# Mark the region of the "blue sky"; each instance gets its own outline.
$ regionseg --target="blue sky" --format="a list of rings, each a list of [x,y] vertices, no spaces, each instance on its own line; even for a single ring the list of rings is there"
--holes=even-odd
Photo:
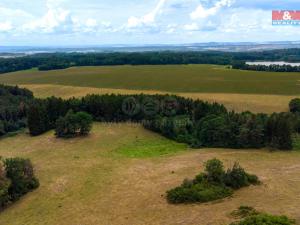
[[[83,0],[31,0],[27,1],[21,0],[0,0],[0,45],[62,45],[86,45],[131,44],[135,45],[146,44],[171,44],[186,43],[209,42],[274,41],[300,40],[300,26],[271,26],[271,10],[300,10],[300,0],[294,0]]]

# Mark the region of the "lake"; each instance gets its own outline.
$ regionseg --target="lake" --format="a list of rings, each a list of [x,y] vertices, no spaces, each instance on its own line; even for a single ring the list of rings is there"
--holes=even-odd
[[[257,62],[246,62],[247,65],[263,65],[267,66],[274,65],[287,65],[296,66],[300,66],[300,63],[290,63],[282,61],[261,61]]]

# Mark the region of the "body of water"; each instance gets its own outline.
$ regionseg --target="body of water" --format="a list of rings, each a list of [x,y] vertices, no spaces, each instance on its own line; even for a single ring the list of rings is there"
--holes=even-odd
[[[282,61],[260,61],[258,62],[246,62],[246,64],[251,65],[263,65],[267,66],[274,65],[287,65],[296,66],[300,66],[300,63],[290,63]]]

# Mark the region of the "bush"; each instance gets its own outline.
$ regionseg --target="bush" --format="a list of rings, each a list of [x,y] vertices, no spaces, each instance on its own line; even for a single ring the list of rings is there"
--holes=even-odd
[[[92,127],[92,116],[87,113],[83,112],[74,113],[71,109],[66,115],[65,117],[61,117],[56,121],[56,125],[55,134],[58,137],[69,138],[74,137],[80,135],[87,135],[90,131]]]
[[[260,213],[253,208],[254,207],[245,206],[241,206],[236,210],[234,210],[231,214],[233,217],[238,218],[245,218],[250,216],[257,215]]]
[[[167,198],[170,203],[178,204],[179,203],[184,203],[207,202],[227,197],[232,195],[232,190],[229,188],[222,186],[208,184],[202,183],[197,183],[190,186],[191,187],[186,187],[184,184],[181,186],[171,190],[167,192]]]
[[[255,215],[247,217],[241,221],[239,222],[233,223],[230,225],[291,225],[295,224],[295,221],[289,219],[288,217],[284,216],[277,216],[266,214],[257,214],[259,215]]]
[[[211,160],[210,160],[205,163],[205,167],[206,175],[208,182],[213,183],[222,184],[224,179],[225,173],[223,163],[219,160],[215,158]]]
[[[243,187],[249,186],[251,184],[255,185],[259,183],[258,177],[255,175],[253,175],[246,173],[244,169],[237,163],[235,163],[233,167],[233,168],[228,170],[225,176],[225,182],[226,186],[228,186],[234,189],[239,189]]]
[[[18,200],[21,196],[29,192],[30,191],[39,187],[39,181],[34,175],[33,167],[30,160],[29,159],[15,158],[4,159],[4,164],[6,172],[6,176],[9,180],[10,178],[11,183],[8,190],[10,201],[14,201]]]
[[[176,204],[181,203],[185,203],[206,202],[224,198],[233,195],[233,189],[237,189],[251,184],[255,184],[259,183],[258,178],[254,175],[249,175],[236,163],[234,167],[225,174],[223,164],[220,160],[216,159],[212,159],[205,163],[205,173],[201,173],[196,176],[194,180],[184,180],[181,186],[175,188],[167,191],[167,198],[168,202]]]

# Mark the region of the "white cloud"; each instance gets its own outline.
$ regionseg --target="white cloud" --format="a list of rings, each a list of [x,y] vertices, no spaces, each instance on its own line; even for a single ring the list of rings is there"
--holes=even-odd
[[[29,22],[22,24],[21,31],[27,33],[43,33],[48,34],[53,33],[57,34],[62,33],[66,34],[79,33],[81,32],[86,33],[95,33],[101,31],[109,32],[111,26],[110,22],[99,22],[93,18],[83,19],[75,17],[71,12],[62,7],[62,3],[66,0],[48,0],[46,4],[47,10],[44,16],[37,18],[35,18]]]
[[[23,23],[22,30],[24,32],[38,32],[47,33],[62,32],[66,32],[70,31],[70,30],[74,24],[74,21],[71,15],[69,10],[66,10],[60,6],[65,1],[63,0],[47,0],[46,4],[47,10],[44,16],[43,16],[39,18],[35,18],[29,22],[24,24]]]
[[[0,21],[0,32],[8,32],[12,30],[13,28],[12,23],[9,21],[5,21],[7,22],[3,22],[1,23]]]
[[[141,17],[138,17],[132,16],[128,19],[127,26],[129,28],[135,28],[141,26],[145,26],[153,24],[156,20],[156,17],[161,13],[164,6],[167,1],[168,0],[159,0],[158,4],[156,6],[152,11],[145,15]]]
[[[98,25],[97,20],[93,19],[90,18],[90,20],[89,18],[86,22],[86,26],[89,27],[97,27]]]
[[[184,27],[184,30],[191,31],[196,31],[200,29],[198,24],[196,23],[193,23],[189,24],[184,25],[183,29]]]
[[[209,8],[203,8],[205,7],[201,4],[199,4],[197,8],[190,14],[191,19],[195,20],[198,19],[202,19],[206,18],[210,16],[216,15],[219,11],[221,9],[224,7],[229,7],[233,4],[234,0],[221,0],[217,2],[211,7]]]
[[[47,12],[42,18],[38,18],[30,22],[23,25],[23,31],[27,32],[34,31],[46,33],[52,33],[59,30],[66,30],[70,28],[71,25],[72,27],[73,21],[71,15],[70,17],[70,12],[61,8],[53,9],[54,8],[49,8]]]

